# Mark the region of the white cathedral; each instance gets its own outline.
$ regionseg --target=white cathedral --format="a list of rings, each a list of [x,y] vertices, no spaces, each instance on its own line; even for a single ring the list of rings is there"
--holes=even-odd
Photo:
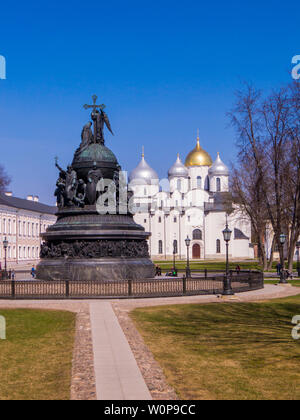
[[[134,220],[144,227],[146,231],[151,232],[149,243],[150,256],[154,259],[172,259],[174,251],[179,259],[186,259],[187,252],[185,240],[188,236],[191,240],[191,259],[225,259],[226,248],[222,233],[226,223],[226,216],[228,212],[228,224],[232,232],[231,240],[229,244],[229,257],[236,259],[254,258],[254,251],[251,242],[251,224],[248,218],[240,211],[239,206],[233,205],[229,213],[228,207],[229,189],[229,168],[222,162],[219,153],[214,163],[211,157],[200,145],[199,135],[196,146],[188,155],[183,165],[178,154],[175,164],[168,170],[169,190],[163,192],[157,172],[149,166],[145,159],[144,152],[140,164],[129,174],[129,185],[134,193],[135,213]]]

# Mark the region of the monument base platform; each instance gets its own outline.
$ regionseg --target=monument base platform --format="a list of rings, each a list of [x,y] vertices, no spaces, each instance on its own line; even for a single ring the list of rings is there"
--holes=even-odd
[[[59,280],[84,281],[101,281],[105,282],[121,280],[153,278],[155,275],[155,267],[151,260],[147,258],[101,258],[97,259],[45,259],[40,262],[37,268],[37,278],[41,280],[48,280],[52,281]]]

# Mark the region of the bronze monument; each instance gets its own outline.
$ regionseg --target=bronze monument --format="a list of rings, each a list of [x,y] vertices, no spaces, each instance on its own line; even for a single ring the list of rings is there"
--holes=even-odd
[[[108,117],[104,111],[105,105],[96,105],[97,97],[93,95],[93,105],[84,105],[85,109],[92,108],[91,119],[82,129],[80,146],[75,152],[72,164],[65,170],[59,166],[57,157],[54,162],[59,171],[55,193],[58,207],[57,222],[42,234],[43,242],[41,249],[41,261],[37,268],[37,277],[46,280],[87,280],[110,281],[130,278],[135,279],[150,278],[154,276],[154,266],[149,256],[147,240],[151,234],[145,232],[143,227],[135,223],[128,205],[132,199],[132,193],[126,184],[116,157],[110,149],[105,146],[104,133],[104,126],[113,134]]]

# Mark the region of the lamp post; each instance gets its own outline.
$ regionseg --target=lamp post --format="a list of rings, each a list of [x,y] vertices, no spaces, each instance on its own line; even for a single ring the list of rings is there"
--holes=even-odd
[[[281,249],[281,264],[280,281],[279,283],[282,284],[286,284],[288,283],[285,276],[284,269],[285,271],[284,254],[284,245],[286,240],[286,236],[285,234],[281,234],[279,238],[280,239]]]
[[[297,268],[298,276],[300,279],[300,254],[299,256],[300,252],[300,242],[299,240],[296,244],[297,250]]]
[[[8,241],[6,237],[5,237],[3,241],[3,245],[5,254],[5,264],[4,277],[7,278],[7,255]]]
[[[226,226],[222,233],[223,233],[224,240],[226,243],[226,274],[224,278],[224,286],[223,295],[233,295],[234,293],[232,289],[231,278],[229,275],[229,242],[231,238],[232,231],[229,229],[228,224],[227,217],[226,220]]]
[[[186,278],[190,278],[191,274],[190,266],[189,255],[189,249],[191,242],[191,240],[188,235],[187,238],[185,240],[186,245],[187,249],[187,259],[186,274]]]
[[[177,252],[176,247],[176,243],[174,240],[173,247],[173,276],[176,276],[177,275],[176,264],[176,254]]]

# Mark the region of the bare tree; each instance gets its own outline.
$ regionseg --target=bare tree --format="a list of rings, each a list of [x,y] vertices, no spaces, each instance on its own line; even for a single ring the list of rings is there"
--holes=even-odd
[[[3,193],[6,189],[10,183],[11,181],[10,177],[7,175],[3,167],[3,166],[0,165],[0,193]]]
[[[264,100],[261,94],[251,86],[247,85],[245,89],[237,93],[236,106],[230,114],[231,120],[237,130],[238,136],[239,164],[235,169],[232,187],[234,193],[237,197],[242,198],[241,203],[251,219],[254,231],[257,237],[259,249],[262,254],[262,263],[265,269],[267,265],[264,246],[265,239],[264,235],[266,224],[271,223],[275,241],[272,245],[273,251],[276,242],[280,251],[281,262],[284,263],[284,256],[280,241],[280,234],[285,232],[288,236],[287,248],[290,270],[292,265],[296,242],[299,235],[299,209],[300,203],[299,162],[300,158],[299,139],[300,128],[299,123],[299,87],[294,85],[283,88],[275,91]]]

